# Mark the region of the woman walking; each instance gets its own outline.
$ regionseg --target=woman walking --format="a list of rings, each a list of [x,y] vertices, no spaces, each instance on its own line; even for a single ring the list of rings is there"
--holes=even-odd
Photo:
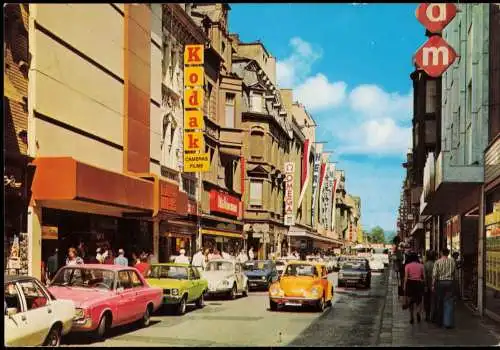
[[[72,247],[68,249],[68,256],[66,260],[66,266],[75,265],[84,264],[84,262],[82,258],[77,255],[77,250],[74,248]]]
[[[420,313],[422,312],[422,301],[424,293],[424,266],[418,260],[418,254],[409,254],[407,257],[407,262],[405,266],[404,289],[405,295],[407,299],[405,303],[409,304],[410,318],[410,323],[414,324],[414,309],[416,309],[417,318],[417,322],[421,321]]]
[[[425,278],[424,283],[424,299],[425,319],[428,323],[430,321],[433,313],[433,309],[432,280],[432,274],[436,256],[435,252],[428,250],[426,256],[426,261],[424,265],[424,274]]]

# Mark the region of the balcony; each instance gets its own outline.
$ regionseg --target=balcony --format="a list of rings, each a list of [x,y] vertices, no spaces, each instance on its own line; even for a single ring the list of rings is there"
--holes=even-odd
[[[424,170],[423,188],[420,200],[420,214],[425,215],[432,215],[437,214],[441,215],[461,213],[467,210],[476,203],[479,195],[480,187],[484,179],[484,168],[480,165],[456,165],[452,163],[450,153],[446,151],[442,151],[434,161],[434,153],[429,153]]]

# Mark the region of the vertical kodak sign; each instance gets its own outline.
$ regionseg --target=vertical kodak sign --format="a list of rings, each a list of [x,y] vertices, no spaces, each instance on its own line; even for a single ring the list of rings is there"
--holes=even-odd
[[[205,172],[209,170],[210,165],[209,154],[205,152],[204,137],[204,123],[203,114],[204,92],[204,70],[203,66],[204,62],[204,45],[186,45],[184,53],[184,146],[184,172]]]

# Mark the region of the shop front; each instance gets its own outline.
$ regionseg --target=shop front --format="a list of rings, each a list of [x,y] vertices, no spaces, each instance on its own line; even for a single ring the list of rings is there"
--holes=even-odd
[[[238,197],[229,194],[218,190],[213,189],[209,192],[210,200],[210,214],[204,214],[201,219],[201,245],[204,249],[211,248],[216,248],[221,251],[235,255],[242,249],[246,250],[245,238],[243,234],[243,223],[239,219],[241,216],[241,202]]]
[[[486,250],[485,259],[485,291],[484,295],[485,299],[484,308],[489,315],[500,321],[500,186],[498,186],[487,193],[485,197],[485,218],[484,222],[485,226],[485,246]]]

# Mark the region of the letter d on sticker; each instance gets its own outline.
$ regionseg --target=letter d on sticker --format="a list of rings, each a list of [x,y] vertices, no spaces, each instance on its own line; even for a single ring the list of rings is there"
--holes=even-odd
[[[203,103],[204,97],[202,88],[189,88],[184,90],[184,108],[201,108],[203,107]]]

